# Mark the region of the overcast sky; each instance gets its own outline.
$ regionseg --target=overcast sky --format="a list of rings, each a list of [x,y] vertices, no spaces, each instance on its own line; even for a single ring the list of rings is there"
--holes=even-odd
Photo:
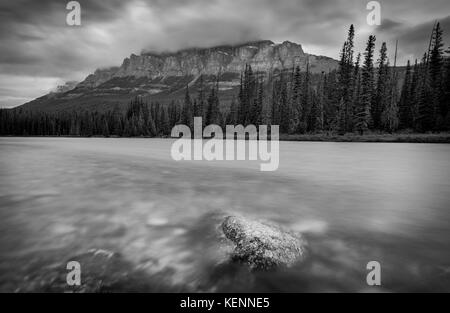
[[[300,43],[306,52],[337,58],[349,26],[352,22],[356,28],[357,49],[362,49],[369,33],[377,35],[377,50],[382,41],[386,41],[392,57],[395,39],[399,39],[399,55],[401,63],[421,56],[426,49],[428,38],[435,20],[440,20],[443,27],[446,46],[450,45],[450,0],[381,0],[382,26],[369,26],[366,21],[368,0],[181,0],[79,0],[81,7],[81,27],[66,26],[67,0],[0,0],[0,107],[12,107],[43,95],[66,81],[81,80],[98,68],[121,65],[123,59],[133,53],[138,54],[143,50],[164,51],[196,46],[206,47],[218,44],[230,44],[253,40],[268,39],[277,42],[288,40]]]

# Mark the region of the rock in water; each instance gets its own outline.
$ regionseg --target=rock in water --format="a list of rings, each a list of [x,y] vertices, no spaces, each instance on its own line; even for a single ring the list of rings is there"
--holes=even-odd
[[[222,224],[222,229],[226,237],[235,243],[236,246],[234,252],[233,259],[246,262],[252,270],[268,270],[276,268],[280,266],[290,266],[304,257],[306,241],[298,234],[285,231],[276,226],[260,222],[249,220],[242,217],[228,216]]]

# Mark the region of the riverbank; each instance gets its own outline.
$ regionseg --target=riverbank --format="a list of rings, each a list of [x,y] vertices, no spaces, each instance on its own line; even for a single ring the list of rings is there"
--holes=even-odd
[[[419,133],[397,133],[391,134],[373,133],[362,135],[354,133],[348,133],[343,135],[339,135],[335,133],[318,133],[316,134],[279,134],[279,140],[282,141],[317,142],[366,142],[397,143],[450,143],[450,133],[429,133],[425,134]],[[0,136],[6,138],[10,137],[41,138],[49,137],[50,138],[83,138],[79,136]],[[147,136],[131,137],[125,137],[111,136],[107,138],[158,138],[162,139],[167,138],[171,139],[171,137],[164,136],[152,137]],[[103,136],[91,136],[86,138],[106,138]]]
[[[450,133],[438,133],[434,134],[430,133],[426,134],[412,133],[380,134],[369,134],[361,135],[354,133],[350,133],[343,135],[328,133],[322,133],[318,134],[306,134],[300,135],[296,134],[294,135],[280,134],[280,141],[306,141],[329,142],[379,142],[390,143],[388,142],[397,143],[450,143]]]

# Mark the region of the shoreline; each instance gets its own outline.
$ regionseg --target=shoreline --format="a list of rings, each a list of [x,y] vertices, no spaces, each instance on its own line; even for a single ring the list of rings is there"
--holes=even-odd
[[[347,142],[370,143],[419,143],[442,144],[450,144],[450,132],[448,133],[424,134],[414,133],[384,134],[372,134],[362,135],[350,133],[344,135],[330,134],[305,134],[301,135],[297,134],[293,135],[284,134],[280,134],[279,141],[306,142]],[[21,138],[121,138],[150,139],[154,138],[159,139],[176,139],[178,138],[164,136],[148,137],[144,136],[128,137],[111,136],[107,137],[103,136],[34,136],[28,136],[2,135],[0,138],[10,138],[14,137]],[[269,135],[267,139],[271,139]]]
[[[280,141],[293,141],[316,142],[351,142],[384,143],[446,143],[446,144],[450,143],[450,133],[425,134],[415,133],[407,134],[409,133],[385,134],[373,134],[361,135],[353,133],[343,135],[331,134],[316,134],[294,135],[280,135]]]

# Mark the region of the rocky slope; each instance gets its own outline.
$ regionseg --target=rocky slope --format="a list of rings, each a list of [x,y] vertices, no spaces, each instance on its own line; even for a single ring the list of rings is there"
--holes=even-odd
[[[182,76],[215,75],[219,73],[241,73],[247,63],[256,71],[267,72],[275,69],[292,68],[295,64],[305,68],[309,59],[312,72],[328,71],[337,67],[337,62],[331,58],[314,56],[304,53],[301,45],[287,41],[277,45],[270,41],[257,41],[235,46],[222,46],[205,49],[192,49],[184,50],[174,53],[165,53],[161,54],[151,53],[144,53],[138,56],[134,54],[124,60],[120,67],[103,70],[98,70],[93,74],[88,76],[81,86],[96,87],[115,77],[144,77],[152,79],[171,76],[177,77]]]
[[[137,95],[164,102],[182,97],[185,85],[194,86],[200,75],[204,75],[206,82],[214,80],[214,76],[220,73],[220,87],[221,95],[229,98],[233,94],[239,84],[240,73],[244,70],[246,64],[250,65],[254,71],[268,73],[275,70],[290,69],[297,65],[305,69],[308,62],[313,73],[327,72],[338,67],[337,61],[327,57],[311,55],[304,52],[301,45],[287,41],[277,45],[271,41],[266,40],[231,46],[221,46],[202,49],[198,48],[188,49],[172,53],[156,53],[148,52],[137,55],[133,54],[124,60],[121,66],[107,69],[98,69],[83,81],[70,90],[63,90],[64,92],[50,94],[23,105],[29,109],[58,110],[78,109],[81,105],[86,109],[100,109],[110,107],[112,103],[126,103],[131,98]]]

